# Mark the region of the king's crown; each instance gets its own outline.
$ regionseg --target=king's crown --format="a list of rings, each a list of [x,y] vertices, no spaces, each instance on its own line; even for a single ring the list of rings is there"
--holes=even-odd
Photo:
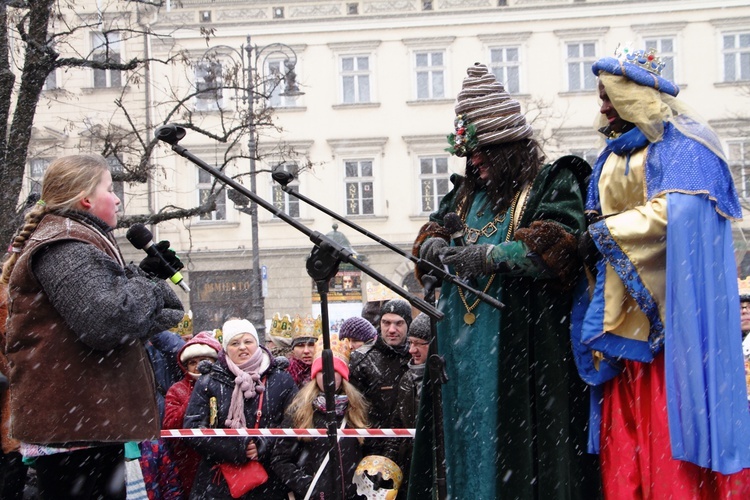
[[[628,63],[636,65],[656,75],[661,76],[661,73],[666,64],[656,53],[656,49],[652,48],[643,50],[635,50],[631,48],[629,44],[618,47],[615,51],[615,56],[623,63]]]

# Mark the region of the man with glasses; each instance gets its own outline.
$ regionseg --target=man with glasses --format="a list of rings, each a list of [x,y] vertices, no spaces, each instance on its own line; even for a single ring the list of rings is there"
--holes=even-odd
[[[399,382],[408,369],[410,354],[406,342],[407,332],[412,321],[412,312],[410,304],[403,300],[390,300],[383,305],[380,312],[379,336],[371,346],[366,345],[351,353],[350,362],[350,381],[367,399],[370,404],[369,421],[372,428],[387,428],[390,424],[397,400]],[[365,455],[382,455],[385,444],[383,439],[365,439]]]
[[[410,325],[408,332],[407,346],[411,359],[408,364],[408,370],[401,378],[398,388],[397,404],[393,413],[392,428],[412,428],[416,426],[417,415],[430,343],[430,318],[425,314],[419,314]],[[413,444],[413,439],[390,439],[386,444],[385,456],[391,459],[401,467],[404,477],[399,492],[398,500],[405,498],[408,490],[408,481]]]

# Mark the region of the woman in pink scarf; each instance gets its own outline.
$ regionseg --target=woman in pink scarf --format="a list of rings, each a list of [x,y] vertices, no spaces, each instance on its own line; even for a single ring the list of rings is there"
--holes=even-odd
[[[224,323],[222,330],[224,350],[209,372],[198,380],[189,401],[184,420],[184,428],[251,428],[255,427],[264,428],[280,427],[285,410],[297,392],[297,387],[290,375],[278,368],[268,350],[260,344],[256,330],[249,321],[242,319],[231,319]],[[202,457],[191,493],[191,499],[231,499],[226,482],[216,466],[221,463],[241,464],[251,460],[259,460],[268,471],[269,481],[245,494],[242,499],[266,499],[287,498],[285,489],[271,471],[268,464],[272,442],[260,437],[241,437],[233,438],[220,437],[216,438],[192,438],[187,441]]]

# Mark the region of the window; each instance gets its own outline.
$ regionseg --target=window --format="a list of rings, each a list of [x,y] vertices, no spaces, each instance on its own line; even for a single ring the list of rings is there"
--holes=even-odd
[[[670,81],[675,82],[675,60],[674,39],[670,37],[668,38],[648,38],[644,40],[646,49],[655,49],[658,57],[665,63],[665,65],[660,75]]]
[[[596,59],[595,54],[595,42],[581,42],[579,43],[566,43],[567,53],[568,89],[569,91],[592,90],[596,90],[596,78],[592,71],[592,66]]]
[[[278,183],[273,182],[272,189],[272,195],[273,205],[278,209],[286,213],[293,218],[300,218],[300,204],[299,199],[285,192]],[[275,167],[273,171],[279,170],[283,170],[293,174],[296,178],[287,185],[293,188],[298,187],[299,183],[297,177],[299,170],[297,164],[292,163],[282,164]]]
[[[273,108],[294,106],[295,102],[293,97],[289,96],[283,95],[287,90],[285,75],[291,70],[285,65],[285,59],[269,59],[266,63],[266,72],[267,78],[265,82],[267,101],[268,105]]]
[[[46,78],[43,86],[43,90],[53,90],[58,88],[56,74],[57,69],[53,69]]]
[[[723,35],[723,42],[724,78],[724,82],[746,81],[750,80],[750,33],[742,33],[738,34]]]
[[[226,190],[222,189],[216,196],[215,201],[216,205],[216,209],[209,213],[200,215],[199,220],[204,221],[222,221],[226,220]],[[197,185],[199,196],[199,203],[201,204],[205,203],[208,198],[212,194],[213,182],[210,174],[202,169],[198,169],[198,181]]]
[[[341,65],[342,99],[341,102],[345,104],[356,103],[368,103],[371,101],[370,90],[370,58],[366,55],[348,55],[340,57]]]
[[[220,62],[216,61],[203,61],[196,64],[194,71],[195,73],[195,88],[196,94],[195,105],[195,109],[201,111],[208,111],[221,109],[223,105],[223,91],[222,66]]]
[[[106,160],[109,166],[110,171],[113,175],[113,177],[115,173],[120,174],[124,172],[124,167],[121,161],[115,156],[108,156]],[[114,181],[113,184],[114,191],[124,206],[124,182],[120,181]]]
[[[416,72],[416,81],[417,99],[439,99],[445,97],[445,90],[444,81],[446,69],[444,65],[444,51],[415,52]]]
[[[50,159],[44,158],[30,159],[29,172],[29,189],[30,193],[36,193],[41,195],[41,183],[44,174],[51,161]]]
[[[449,190],[448,160],[448,156],[440,156],[436,157],[423,157],[419,158],[420,170],[421,212],[426,213],[430,213],[436,210],[440,202]]]
[[[734,173],[740,198],[750,198],[750,140],[728,143],[728,159],[731,171]]]
[[[92,57],[93,61],[101,63],[113,63],[117,64],[121,63],[120,34],[113,32],[105,33],[92,33]],[[94,69],[94,88],[122,87],[121,71],[113,69]]]
[[[346,160],[345,167],[346,211],[347,215],[374,215],[373,185],[373,160]]]
[[[504,84],[505,88],[510,94],[520,93],[520,84],[519,75],[520,71],[519,52],[519,47],[507,47],[505,48],[494,48],[490,49],[490,69],[498,81]]]

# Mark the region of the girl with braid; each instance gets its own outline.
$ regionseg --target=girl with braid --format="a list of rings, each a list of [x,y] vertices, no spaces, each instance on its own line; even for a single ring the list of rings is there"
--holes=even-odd
[[[58,158],[49,165],[42,182],[42,198],[26,215],[24,224],[11,244],[0,281],[9,294],[6,353],[9,361],[11,436],[21,441],[21,452],[27,460],[34,460],[41,498],[90,498],[125,499],[123,443],[157,438],[160,425],[154,390],[154,377],[143,343],[150,336],[174,326],[184,313],[179,299],[163,280],[155,279],[135,265],[125,263],[112,233],[117,224],[120,201],[114,192],[112,178],[105,159],[97,155],[75,155]]]

